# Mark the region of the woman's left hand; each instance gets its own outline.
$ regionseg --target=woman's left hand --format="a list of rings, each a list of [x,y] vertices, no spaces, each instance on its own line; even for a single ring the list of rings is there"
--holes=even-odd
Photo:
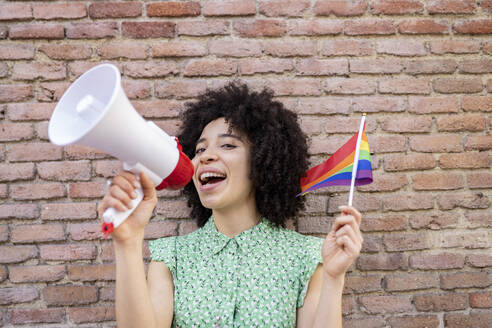
[[[352,263],[359,255],[362,245],[363,239],[359,228],[361,222],[362,216],[354,207],[348,206],[341,206],[341,216],[337,217],[334,222],[331,230],[327,236],[322,246],[322,250],[323,266],[324,272],[334,279],[340,279],[345,273]]]

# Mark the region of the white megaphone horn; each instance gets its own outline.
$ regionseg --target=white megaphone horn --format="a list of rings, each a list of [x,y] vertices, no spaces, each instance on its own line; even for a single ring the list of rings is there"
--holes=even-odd
[[[120,73],[116,66],[109,64],[102,64],[91,69],[79,77],[68,89],[63,95],[55,108],[49,123],[49,138],[52,143],[59,146],[63,146],[75,143],[96,148],[122,160],[124,169],[137,174],[143,171],[151,178],[158,190],[168,187],[176,189],[183,187],[189,182],[193,174],[193,166],[190,160],[182,151],[177,139],[169,136],[154,123],[143,119],[130,103],[121,86],[121,78]],[[144,197],[141,187],[137,192],[138,197],[132,201],[132,208],[124,212],[120,212],[111,207],[103,213],[103,231],[107,236],[130,215]]]

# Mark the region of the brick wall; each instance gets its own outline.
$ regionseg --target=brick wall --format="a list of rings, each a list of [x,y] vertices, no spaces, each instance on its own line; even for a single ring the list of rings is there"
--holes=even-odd
[[[119,171],[119,162],[96,150],[74,145],[62,148],[51,145],[47,138],[47,124],[54,106],[71,81],[91,67],[104,61],[116,64],[122,72],[124,89],[140,113],[174,134],[179,126],[177,116],[184,103],[209,87],[218,86],[233,78],[242,78],[256,88],[269,85],[287,107],[300,113],[302,126],[309,136],[313,164],[323,161],[356,131],[362,111],[368,113],[367,132],[371,149],[375,183],[357,189],[355,204],[365,215],[362,225],[365,240],[362,254],[347,275],[343,307],[345,327],[492,327],[492,180],[491,161],[492,139],[492,0],[474,0],[264,0],[156,2],[128,1],[2,1],[0,8],[0,326],[114,326],[114,269],[111,242],[101,237],[95,204],[103,197],[105,180]],[[308,196],[308,210],[291,225],[301,233],[321,235],[327,232],[339,205],[347,201],[347,188],[330,188]],[[146,235],[147,239],[186,233],[195,229],[180,193],[163,191]]]

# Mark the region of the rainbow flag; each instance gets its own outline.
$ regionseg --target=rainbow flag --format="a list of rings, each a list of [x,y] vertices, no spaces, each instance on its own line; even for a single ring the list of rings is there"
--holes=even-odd
[[[356,151],[358,133],[351,137],[348,141],[323,163],[316,166],[308,170],[303,178],[301,178],[301,188],[302,192],[297,196],[302,195],[320,188],[330,186],[351,185],[352,174],[354,159]],[[355,185],[364,185],[372,183],[372,169],[370,160],[370,156],[368,140],[365,131],[365,123],[364,121],[360,146],[360,150],[356,176]]]

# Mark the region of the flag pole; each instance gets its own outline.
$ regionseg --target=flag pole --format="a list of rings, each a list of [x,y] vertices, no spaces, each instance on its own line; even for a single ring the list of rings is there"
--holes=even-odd
[[[348,204],[350,206],[352,206],[353,195],[354,191],[355,181],[356,177],[359,158],[360,148],[361,139],[365,121],[366,113],[363,113],[362,119],[361,120],[357,139],[356,148],[354,156],[354,159],[352,173],[350,190]]]

